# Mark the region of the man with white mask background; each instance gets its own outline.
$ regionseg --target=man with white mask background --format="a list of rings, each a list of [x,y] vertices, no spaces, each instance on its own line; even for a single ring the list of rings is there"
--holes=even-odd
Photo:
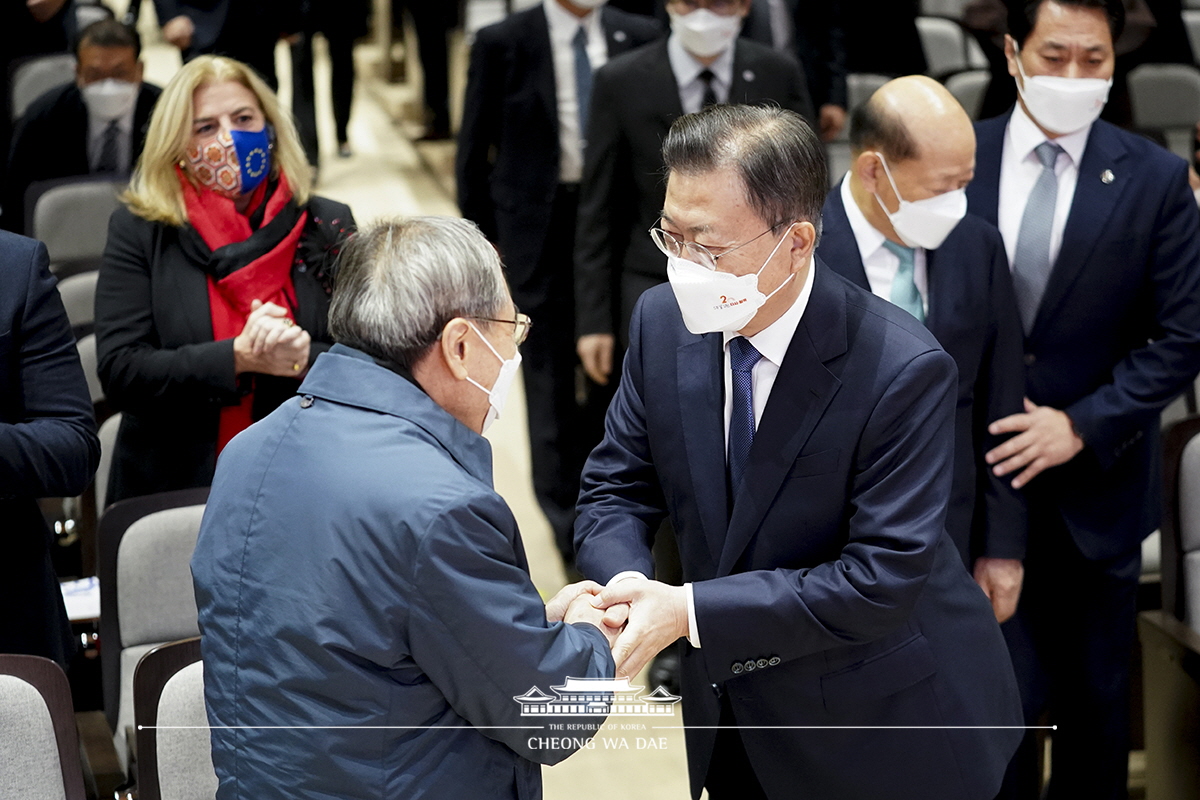
[[[995,227],[966,212],[965,188],[974,174],[975,138],[968,115],[943,85],[923,76],[908,76],[887,83],[855,112],[851,125],[852,168],[825,200],[823,236],[817,253],[834,270],[861,287],[909,311],[932,332],[958,365],[958,400],[955,413],[954,477],[946,526],[964,562],[991,601],[997,619],[1002,622],[1014,614],[1021,585],[1026,529],[1023,498],[1008,481],[992,474],[983,456],[1003,440],[988,433],[988,423],[1021,411],[1023,391],[1022,334],[1002,239]]]
[[[149,117],[162,90],[142,81],[141,44],[137,32],[110,18],[94,23],[82,31],[76,49],[76,82],[48,90],[31,104],[16,127],[10,153],[0,221],[6,229],[24,233],[26,191],[35,182],[93,174],[127,175],[140,155]]]
[[[1050,797],[1122,798],[1126,796],[1129,713],[1129,668],[1134,637],[1141,540],[1158,526],[1160,510],[1159,412],[1191,382],[1200,367],[1200,227],[1184,161],[1154,144],[1097,119],[1106,101],[1114,69],[1114,43],[1125,21],[1121,0],[1031,0],[1011,5],[1005,55],[1020,98],[1010,114],[977,124],[977,174],[967,190],[971,212],[997,225],[1004,239],[1025,334],[1025,411],[991,424],[993,435],[1016,434],[986,456],[995,473],[1026,491],[1030,524],[1023,590],[1016,615],[1004,626],[1030,725],[1048,708],[1059,727],[1052,736]],[[1004,797],[1037,798],[1039,774],[1033,736],[1028,737],[1009,771]]]

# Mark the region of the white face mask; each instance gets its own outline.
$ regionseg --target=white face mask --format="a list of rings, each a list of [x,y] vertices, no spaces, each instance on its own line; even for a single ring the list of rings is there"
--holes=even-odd
[[[1017,87],[1026,109],[1036,122],[1048,131],[1059,134],[1069,134],[1083,129],[1097,120],[1106,104],[1113,81],[1094,78],[1070,78],[1051,76],[1026,77],[1021,60],[1019,47],[1014,43],[1014,54],[1021,80],[1017,82]]]
[[[685,50],[692,55],[701,58],[708,58],[718,55],[727,49],[740,33],[743,17],[739,15],[724,16],[702,8],[683,15],[669,11],[672,30],[678,37],[680,43]]]
[[[589,10],[593,10],[606,4],[608,0],[567,0],[573,5],[577,7]]]
[[[468,323],[492,353],[503,363],[490,391],[467,375],[467,380],[476,387],[488,394],[489,402],[489,407],[481,431],[485,434],[492,424],[500,417],[508,395],[522,361],[521,354],[518,350],[514,357],[509,359],[504,359],[481,332],[472,323]]]
[[[968,203],[964,189],[953,190],[919,201],[906,201],[901,197],[882,153],[877,153],[889,182],[899,202],[899,209],[895,212],[890,212],[877,193],[874,195],[881,208],[888,217],[896,233],[906,246],[914,248],[919,247],[932,250],[940,246],[966,214]]]
[[[720,332],[734,333],[745,327],[769,298],[783,288],[794,276],[794,272],[767,296],[758,290],[758,276],[791,234],[791,225],[757,272],[739,276],[714,270],[680,257],[668,257],[668,277],[687,328],[693,334]]]
[[[84,86],[80,90],[90,113],[104,120],[118,119],[130,113],[135,106],[140,86],[136,83],[113,79],[107,79]]]

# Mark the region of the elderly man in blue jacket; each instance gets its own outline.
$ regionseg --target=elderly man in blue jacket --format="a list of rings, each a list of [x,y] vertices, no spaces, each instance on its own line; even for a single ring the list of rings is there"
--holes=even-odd
[[[516,520],[492,485],[490,447],[480,433],[498,416],[520,360],[518,346],[531,323],[513,307],[495,251],[471,223],[447,218],[415,218],[362,231],[345,248],[330,313],[331,331],[339,344],[318,359],[294,398],[234,440],[222,454],[192,564],[202,636],[206,698],[220,798],[540,798],[540,763],[557,763],[588,740],[546,735],[546,718],[524,716],[516,698],[535,686],[544,692],[573,678],[611,679],[610,631],[592,602],[596,584],[575,584],[544,606],[530,578]]]

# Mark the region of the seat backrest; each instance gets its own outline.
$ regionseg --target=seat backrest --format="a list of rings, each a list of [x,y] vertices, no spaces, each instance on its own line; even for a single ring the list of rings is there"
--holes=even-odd
[[[98,433],[101,451],[99,463],[95,476],[94,486],[95,504],[98,518],[103,515],[107,504],[109,480],[117,436],[122,417],[119,411],[107,419],[101,424]]]
[[[1134,126],[1142,131],[1157,131],[1163,133],[1171,150],[1190,162],[1196,121],[1200,119],[1200,69],[1193,65],[1181,64],[1143,64],[1129,72],[1128,83]]]
[[[942,16],[957,19],[962,17],[965,8],[971,0],[920,0],[920,14],[928,16]]]
[[[990,83],[991,77],[989,70],[969,70],[951,76],[946,80],[945,85],[947,89],[959,102],[973,121],[978,119],[986,92]]]
[[[15,121],[23,115],[30,104],[41,95],[52,88],[75,81],[75,58],[73,54],[61,53],[33,57],[17,65],[12,73],[11,84],[11,119]]]
[[[78,741],[69,685],[61,668],[50,660],[34,656],[0,654],[0,797],[27,800],[82,800],[85,796]]]
[[[77,350],[87,381],[90,396],[93,404],[100,403],[106,398],[98,374],[98,361],[96,340],[95,333],[84,336],[76,342]]]
[[[1182,18],[1187,32],[1193,55],[1195,60],[1200,61],[1200,8],[1185,8],[1182,12]]]
[[[58,290],[66,311],[68,319],[77,336],[81,334],[85,335],[91,332],[95,316],[94,312],[96,289],[98,277],[98,270],[91,270],[64,278],[58,282]]]
[[[867,101],[881,87],[890,80],[889,76],[872,73],[848,73],[847,78],[847,88],[848,112],[852,112]]]
[[[927,64],[926,74],[936,78],[941,78],[968,68],[966,36],[961,26],[953,20],[940,17],[922,16],[917,18],[916,22]]]
[[[1179,465],[1179,528],[1177,545],[1179,549],[1178,566],[1182,598],[1181,619],[1194,630],[1200,633],[1200,435],[1192,435],[1184,446]]]
[[[137,725],[139,768],[138,786],[140,800],[213,800],[218,784],[212,763],[210,734],[204,699],[203,666],[200,660],[200,639],[192,638],[157,647],[144,655],[138,664],[134,679],[135,718]]]
[[[124,182],[105,180],[82,180],[54,185],[39,196],[33,208],[32,235],[47,245],[53,271],[81,262],[93,267],[98,266],[106,245],[109,219],[120,204],[118,197],[125,186]]]

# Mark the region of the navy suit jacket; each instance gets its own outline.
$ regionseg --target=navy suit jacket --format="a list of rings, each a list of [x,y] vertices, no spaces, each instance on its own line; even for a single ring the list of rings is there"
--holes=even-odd
[[[586,464],[576,529],[577,563],[585,575],[602,583],[625,569],[652,574],[651,539],[661,519],[669,514],[677,536],[684,580],[692,582],[701,649],[684,647],[681,671],[692,792],[698,798],[713,750],[721,693],[727,693],[739,726],[747,755],[769,796],[793,796],[797,786],[824,800],[875,798],[989,798],[994,796],[1021,731],[979,730],[801,730],[776,726],[1001,726],[1021,724],[1017,688],[1003,640],[986,598],[967,573],[943,525],[951,480],[956,368],[934,337],[909,314],[861,290],[817,260],[811,299],[784,358],[753,442],[742,491],[727,508],[722,386],[724,365],[722,334],[694,335],[687,332],[669,285],[644,293],[634,314],[622,379],[608,413],[606,437]]]
[[[1011,487],[1010,480],[996,477],[984,460],[985,453],[1004,439],[988,435],[987,426],[997,419],[1023,411],[1022,332],[1003,243],[998,231],[982,220],[968,214],[938,249],[926,251],[928,282],[928,311],[925,324],[958,366],[957,403],[955,413],[954,474],[946,527],[968,567],[977,557],[1022,559],[1025,555],[1026,521],[1023,496]],[[871,288],[838,186],[829,193],[824,207],[822,232],[818,254],[831,268],[868,292]]]
[[[1057,504],[1078,547],[1088,558],[1103,559],[1130,552],[1158,526],[1160,510],[1159,414],[1200,371],[1200,216],[1188,185],[1186,163],[1148,140],[1099,120],[1093,126],[1080,165],[1078,183],[1063,235],[1063,243],[1031,332],[1025,337],[1026,393],[1033,402],[1064,410],[1088,447],[1071,461],[1042,474],[1029,485],[1029,491],[1043,492]],[[1002,149],[1009,114],[976,124],[977,158],[975,178],[967,189],[971,212],[997,223]]]
[[[58,582],[50,557],[52,538],[36,498],[80,495],[90,483],[100,456],[89,392],[66,314],[49,270],[46,247],[38,241],[0,231],[0,531],[3,535],[3,556],[0,560],[0,653],[25,653],[54,659],[65,666],[74,648]]]
[[[548,235],[560,176],[559,120],[552,46],[544,8],[539,4],[480,30],[473,45],[456,162],[459,207],[465,217],[475,222],[503,253],[509,281],[519,306],[538,307],[548,293],[549,276],[536,274]],[[603,6],[599,11],[610,59],[657,38],[662,32],[657,20]],[[570,271],[570,263],[557,266]]]

